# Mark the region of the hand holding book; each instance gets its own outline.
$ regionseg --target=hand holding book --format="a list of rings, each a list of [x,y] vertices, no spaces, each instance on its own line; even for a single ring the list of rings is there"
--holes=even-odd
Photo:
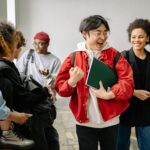
[[[115,98],[115,96],[113,92],[111,91],[106,91],[103,85],[102,81],[99,82],[100,88],[98,89],[92,88],[93,93],[95,94],[97,98],[99,98],[107,100]]]

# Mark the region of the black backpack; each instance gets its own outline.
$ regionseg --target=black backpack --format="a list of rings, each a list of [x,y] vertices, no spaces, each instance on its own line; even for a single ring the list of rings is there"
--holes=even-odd
[[[129,50],[125,50],[120,53],[125,57],[128,62],[129,62]]]
[[[30,49],[28,54],[27,57],[27,61],[25,69],[25,74],[21,74],[21,76],[22,82],[24,87],[30,91],[38,87],[39,88],[43,88],[41,84],[32,77],[34,76],[28,75],[27,76],[28,64],[31,57],[32,61],[31,59],[32,63],[34,58],[33,54],[34,50],[32,49]],[[34,107],[32,111],[36,113],[43,113],[47,111],[50,111],[51,118],[52,120],[51,119],[52,123],[56,118],[56,108],[52,101],[54,100],[50,99],[50,97],[47,97],[47,99],[36,105]]]

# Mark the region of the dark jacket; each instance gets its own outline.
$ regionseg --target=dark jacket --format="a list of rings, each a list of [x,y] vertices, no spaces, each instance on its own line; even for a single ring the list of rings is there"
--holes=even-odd
[[[20,75],[14,63],[4,59],[1,59],[0,62],[0,88],[3,94],[4,98],[9,106],[18,111],[25,111],[25,112],[31,109],[32,109],[33,106],[40,102],[45,100],[47,98],[48,94],[47,88],[42,88],[44,89],[39,88],[33,89],[35,90],[30,91],[26,89],[22,86],[22,82],[20,76]]]
[[[130,126],[149,126],[150,124],[150,98],[144,101],[140,100],[137,98],[133,96],[129,101],[130,103],[130,107],[121,115],[120,119],[121,123]],[[133,70],[134,79],[135,85],[135,89],[141,89],[149,91],[150,91],[150,54],[146,49],[145,51],[147,55],[146,60],[145,58],[146,64],[145,81],[145,83],[141,83],[141,78],[140,76],[141,68],[138,67],[134,52],[133,51],[132,47],[127,53],[127,51],[123,51],[122,53],[126,58],[131,66]],[[144,89],[143,89],[142,84],[144,84]]]

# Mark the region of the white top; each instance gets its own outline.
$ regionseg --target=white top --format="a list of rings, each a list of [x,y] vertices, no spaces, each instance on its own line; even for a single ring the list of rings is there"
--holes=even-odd
[[[37,52],[36,51],[35,49],[32,55],[33,55],[33,60],[32,62],[32,57],[30,57],[28,65],[27,74],[28,75],[32,75],[36,81],[38,81],[42,86],[44,82],[44,81],[50,77],[52,77],[54,80],[59,70],[61,63],[60,59],[56,56],[51,53],[47,54],[41,54]],[[27,56],[29,52],[29,50],[25,52],[24,53],[24,54],[20,57],[16,63],[16,65],[20,73],[24,73],[25,71],[26,66],[27,62]],[[41,70],[45,70],[43,69],[48,69],[49,71],[49,75],[45,76],[38,71]]]
[[[105,122],[104,121],[102,117],[101,112],[99,109],[96,96],[94,94],[91,89],[91,87],[89,87],[89,95],[88,100],[87,113],[89,120],[89,122],[87,123],[80,123],[76,121],[76,124],[83,126],[86,126],[96,128],[102,128],[111,126],[115,125],[119,123],[119,116],[117,116]],[[88,60],[89,64],[90,65],[93,58],[94,57],[98,58],[100,54],[100,52],[98,51],[87,50],[85,46],[85,42],[81,43],[78,44],[78,48],[77,50],[85,51],[88,54],[89,58]],[[108,43],[106,43],[101,51],[107,49],[109,47]]]

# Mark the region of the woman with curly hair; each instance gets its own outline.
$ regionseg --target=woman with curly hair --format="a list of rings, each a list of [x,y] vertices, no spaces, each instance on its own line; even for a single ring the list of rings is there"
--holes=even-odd
[[[139,149],[142,150],[150,150],[150,81],[150,53],[145,49],[146,45],[150,44],[150,21],[146,19],[143,19],[139,18],[141,19],[136,19],[132,22],[129,25],[128,29],[127,29],[129,40],[132,46],[129,51],[123,51],[122,53],[125,57],[131,66],[133,70],[134,79],[135,85],[134,92],[132,97],[129,101],[130,103],[130,107],[121,115],[120,120],[118,139],[118,145],[117,150],[129,150],[130,145],[131,127],[135,127],[135,131]]]
[[[16,49],[14,51],[14,58],[18,59],[19,55],[21,51],[21,48],[24,46],[26,46],[26,42],[22,32],[17,30],[16,33],[16,38],[17,42]]]
[[[18,32],[16,32],[16,30],[13,26],[13,25],[6,22],[0,22],[0,113],[1,111],[0,118],[0,127],[1,131],[0,140],[0,148],[7,148],[24,149],[28,149],[32,147],[34,143],[33,140],[29,140],[22,137],[22,138],[19,137],[17,133],[14,132],[11,126],[12,126],[12,122],[14,122],[18,124],[22,124],[26,122],[31,115],[32,114],[24,113],[20,113],[21,111],[16,112],[14,109],[16,110],[14,106],[14,103],[13,96],[11,95],[13,90],[12,84],[3,76],[5,73],[5,71],[6,67],[8,71],[7,74],[10,75],[10,79],[11,78],[11,74],[9,71],[9,70],[5,64],[6,62],[10,64],[13,59],[13,57],[16,45],[17,44],[19,40],[16,36]],[[3,98],[4,95],[5,101]],[[12,97],[10,99],[9,96],[10,96]],[[13,142],[12,140],[13,138]]]
[[[58,141],[58,136],[53,138],[53,142],[51,137],[49,136],[53,136],[51,133],[51,118],[50,111],[51,107],[49,103],[46,101],[48,97],[52,96],[51,95],[49,90],[48,87],[42,87],[44,88],[39,87],[32,89],[34,90],[29,90],[24,87],[19,72],[14,63],[13,60],[18,57],[20,50],[21,46],[25,45],[25,41],[23,36],[21,32],[16,30],[11,24],[7,23],[0,22],[0,90],[2,91],[3,97],[6,101],[7,106],[10,108],[15,110],[19,112],[29,112],[33,114],[33,115],[29,120],[27,125],[30,125],[30,130],[32,130],[31,133],[28,129],[27,132],[23,132],[26,126],[19,126],[15,125],[15,130],[10,130],[10,128],[4,129],[8,131],[6,132],[2,131],[2,135],[0,139],[0,146],[5,144],[8,149],[8,143],[5,139],[11,138],[10,140],[16,141],[17,146],[15,146],[15,149],[25,149],[33,147],[32,149],[39,150],[48,150],[53,146],[51,143],[55,143],[55,141]],[[41,104],[42,106],[42,104],[47,106],[44,112],[36,113],[34,110]],[[25,137],[30,138],[34,140],[29,140],[21,137],[19,133],[21,132]],[[59,150],[59,142],[55,150]],[[37,142],[37,138],[41,140]],[[13,145],[9,145],[11,149],[11,147]],[[15,140],[18,139],[18,142]],[[36,126],[32,126],[36,124]],[[38,126],[39,128],[36,127]],[[17,135],[16,133],[17,130]],[[44,132],[45,134],[42,133]]]

